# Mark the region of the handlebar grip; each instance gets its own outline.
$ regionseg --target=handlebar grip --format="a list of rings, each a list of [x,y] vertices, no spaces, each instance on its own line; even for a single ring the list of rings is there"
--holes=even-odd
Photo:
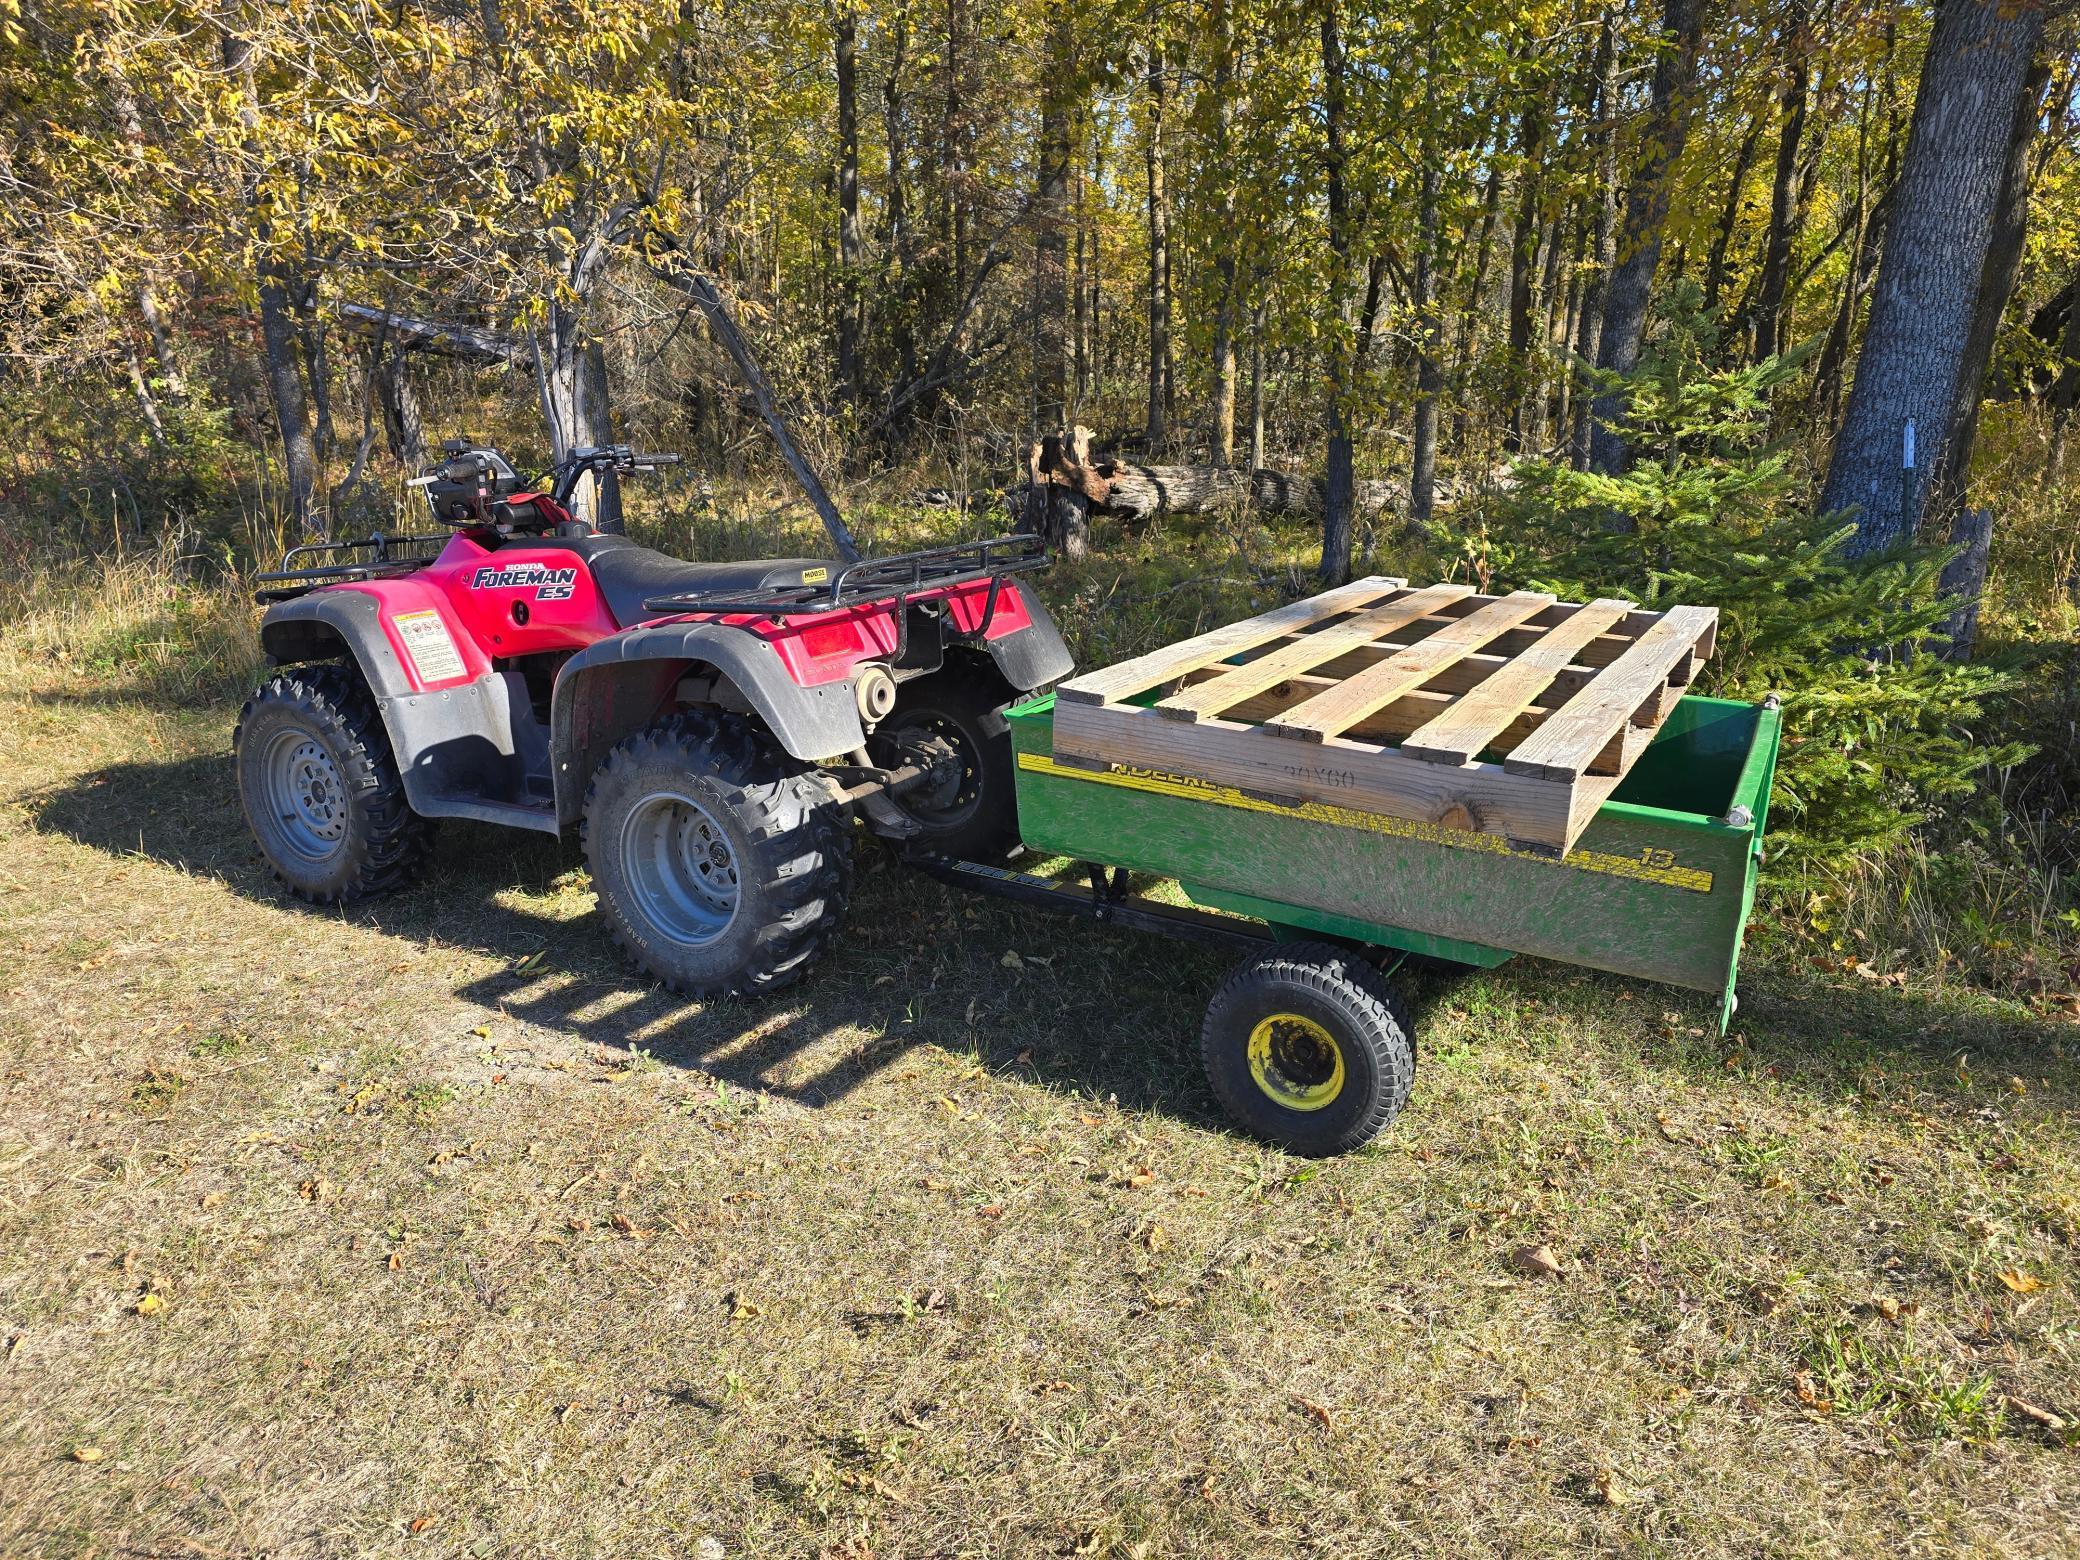
[[[675,453],[639,453],[629,457],[634,464],[645,466],[679,465],[683,457]]]

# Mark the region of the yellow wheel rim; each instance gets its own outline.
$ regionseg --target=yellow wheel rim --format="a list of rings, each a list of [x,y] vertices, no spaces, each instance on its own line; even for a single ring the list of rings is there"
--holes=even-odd
[[[1331,1033],[1315,1020],[1293,1013],[1273,1013],[1262,1020],[1252,1029],[1248,1043],[1248,1061],[1252,1078],[1265,1095],[1282,1106],[1297,1111],[1317,1111],[1331,1104],[1341,1095],[1345,1080],[1345,1066],[1341,1048]]]

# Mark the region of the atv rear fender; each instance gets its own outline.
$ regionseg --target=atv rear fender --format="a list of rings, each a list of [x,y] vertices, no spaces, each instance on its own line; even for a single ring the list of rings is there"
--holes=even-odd
[[[617,742],[671,708],[681,683],[692,680],[705,701],[738,706],[757,716],[789,754],[810,762],[848,755],[866,741],[849,678],[808,688],[795,683],[770,641],[724,623],[676,621],[636,628],[602,640],[570,659],[557,675],[552,702],[552,764],[560,822],[567,825],[578,819],[591,773]]]

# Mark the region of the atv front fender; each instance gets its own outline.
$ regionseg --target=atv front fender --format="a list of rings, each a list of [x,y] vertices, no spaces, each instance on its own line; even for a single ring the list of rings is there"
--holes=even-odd
[[[566,825],[578,819],[593,769],[621,738],[649,723],[672,704],[677,684],[688,675],[707,674],[728,685],[790,755],[810,763],[850,754],[866,742],[850,678],[813,686],[796,683],[775,648],[762,637],[718,622],[669,622],[633,629],[599,641],[564,663],[553,692],[551,754],[559,821]]]
[[[518,671],[494,669],[477,651],[440,593],[411,580],[383,581],[383,595],[352,585],[332,586],[271,606],[262,619],[260,639],[272,665],[344,659],[357,666],[381,713],[411,808],[422,816],[475,818],[555,833],[558,827],[546,805],[547,746]],[[461,667],[456,676],[428,689],[417,685],[382,622],[402,608],[439,615]]]

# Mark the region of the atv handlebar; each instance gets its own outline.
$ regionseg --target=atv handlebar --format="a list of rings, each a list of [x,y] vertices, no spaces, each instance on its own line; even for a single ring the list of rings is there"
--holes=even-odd
[[[641,472],[679,463],[682,457],[676,454],[637,452],[627,444],[600,447],[584,446],[573,448],[554,469],[552,496],[559,504],[567,503],[580,478],[588,471]]]

